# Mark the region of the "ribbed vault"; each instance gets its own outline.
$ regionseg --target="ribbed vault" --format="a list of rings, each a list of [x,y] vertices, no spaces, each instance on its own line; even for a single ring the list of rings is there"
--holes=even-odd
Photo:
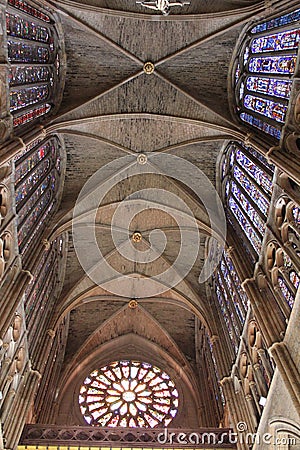
[[[260,2],[238,1],[199,2],[192,0],[190,6],[176,9],[167,17],[152,15],[134,2],[94,0],[78,2],[64,0],[50,3],[56,7],[64,32],[67,63],[64,97],[58,113],[46,127],[46,135],[57,134],[64,141],[67,157],[67,167],[61,205],[53,221],[49,239],[53,240],[63,232],[70,233],[64,286],[52,320],[52,329],[56,328],[64,316],[70,314],[69,333],[61,381],[58,392],[63,412],[52,419],[63,423],[81,373],[91,371],[96,363],[107,363],[115,359],[142,357],[143,351],[153,365],[160,363],[175,376],[193,410],[199,410],[205,402],[196,373],[199,362],[195,343],[199,321],[205,325],[208,334],[218,334],[206,284],[198,281],[206,259],[205,240],[212,234],[210,218],[203,202],[191,187],[176,179],[171,163],[168,173],[143,173],[142,166],[139,173],[113,184],[97,207],[95,214],[95,236],[103,257],[99,264],[106,262],[120,274],[105,278],[99,286],[83,270],[78,260],[73,241],[72,218],[79,193],[89,179],[99,171],[101,175],[98,181],[103,184],[127,165],[136,164],[138,154],[177,156],[203,173],[215,187],[218,154],[229,139],[241,139],[242,135],[229,112],[227,86],[227,78],[236,41],[244,25],[255,12],[260,12],[263,6]],[[136,230],[141,234],[141,240],[133,245],[136,253],[149,250],[150,233],[157,228],[165,234],[167,242],[163,254],[146,264],[120,254],[112,238],[113,219],[120,205],[125,205],[129,198],[137,203],[144,196],[138,192],[152,189],[169,194],[167,202],[158,194],[143,211],[133,217],[129,227],[129,241]],[[186,276],[172,285],[154,281],[161,288],[157,294],[148,294],[147,281],[173,266],[180,249],[180,231],[171,213],[187,214],[180,202],[186,204],[195,220],[200,246],[195,259]],[[200,413],[182,419],[187,425],[217,425],[217,417],[204,418]],[[134,279],[134,287],[123,295],[118,292],[125,274]],[[144,73],[144,65],[148,60],[154,64],[154,73]],[[134,311],[127,307],[132,298],[139,303]],[[216,205],[217,197],[210,196],[210,205]],[[81,419],[76,415],[71,420],[76,424]],[[91,189],[84,195],[95,195]],[[217,230],[216,236],[221,239],[221,231]],[[124,157],[130,162],[122,163]]]

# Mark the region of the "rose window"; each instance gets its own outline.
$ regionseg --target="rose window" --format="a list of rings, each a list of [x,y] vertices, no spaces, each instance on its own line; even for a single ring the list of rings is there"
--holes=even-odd
[[[80,409],[87,423],[94,426],[125,427],[146,427],[167,426],[177,414],[178,408],[178,392],[173,381],[170,379],[169,375],[160,369],[148,363],[135,361],[118,361],[93,371],[85,380],[80,389],[79,400]]]

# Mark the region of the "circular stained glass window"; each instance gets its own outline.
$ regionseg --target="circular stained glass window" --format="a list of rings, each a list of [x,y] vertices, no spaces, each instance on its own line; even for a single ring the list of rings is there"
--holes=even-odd
[[[178,392],[173,381],[170,379],[169,375],[160,369],[148,363],[135,361],[118,361],[93,371],[85,380],[80,389],[79,400],[80,409],[87,423],[94,426],[125,427],[146,427],[167,426],[177,414],[178,408]]]

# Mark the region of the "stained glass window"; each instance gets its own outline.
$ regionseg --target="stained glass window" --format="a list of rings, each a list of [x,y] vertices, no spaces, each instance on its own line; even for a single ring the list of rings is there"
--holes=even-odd
[[[247,36],[243,51],[238,59],[234,75],[234,80],[238,115],[242,121],[280,140],[281,130],[287,113],[292,83],[290,77],[294,74],[300,39],[300,32],[299,19],[300,9],[297,10],[258,25],[251,29],[251,35]]]
[[[300,208],[295,206],[295,208],[294,206],[292,212],[293,216],[293,219],[296,225],[300,225]]]
[[[224,252],[218,269],[214,277],[214,282],[215,290],[221,313],[225,322],[234,350],[237,354],[241,334],[245,320],[248,308],[248,299],[246,294],[242,288],[241,282],[232,262],[227,253]]]
[[[300,20],[300,9],[298,9],[294,11],[286,14],[282,16],[270,20],[261,24],[257,25],[251,29],[251,34],[255,34],[276,28],[277,28],[294,23]]]
[[[293,307],[295,299],[295,297],[287,285],[283,277],[279,275],[278,280],[278,284],[279,286],[283,296],[291,308]]]
[[[55,44],[58,40],[56,34],[55,27],[49,16],[38,9],[31,6],[25,1],[9,0],[6,15],[6,26],[8,59],[10,63],[8,78],[10,89],[10,110],[13,116],[13,122],[14,128],[23,125],[48,114],[52,108],[59,74],[58,52]]]
[[[54,301],[53,294],[58,284],[59,270],[60,268],[62,237],[59,237],[53,242],[49,251],[45,251],[41,257],[35,270],[32,278],[25,292],[25,300],[24,304],[26,321],[28,333],[27,335],[28,343],[30,347],[36,343],[38,339],[38,334],[42,328],[41,325],[46,319],[48,312],[52,308]]]
[[[79,398],[80,409],[86,422],[90,425],[98,426],[123,427],[146,427],[167,426],[177,414],[179,401],[179,395],[174,383],[168,374],[157,367],[145,362],[123,360],[115,362],[94,371],[85,379],[80,389]]]
[[[225,157],[222,168],[223,180],[225,184],[225,201],[228,207],[228,212],[234,219],[233,224],[238,225],[240,234],[245,234],[256,253],[260,252],[262,240],[272,192],[272,186],[273,168],[267,162],[263,156],[258,154],[255,150],[250,147],[245,146],[236,142],[231,142],[225,149]]]
[[[53,137],[43,142],[36,141],[15,158],[15,194],[18,219],[18,241],[21,251],[24,252],[28,247],[30,242],[37,236],[44,225],[47,217],[53,209],[55,202],[55,197],[59,176],[58,170],[60,157],[59,154],[59,143],[57,138]]]

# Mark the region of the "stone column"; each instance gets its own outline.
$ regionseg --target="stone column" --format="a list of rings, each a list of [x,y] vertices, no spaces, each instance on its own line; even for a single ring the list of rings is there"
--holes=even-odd
[[[250,300],[254,315],[267,347],[271,346],[275,342],[281,341],[286,328],[286,325],[284,317],[277,303],[270,290],[264,277],[262,280],[262,286],[260,289],[255,278],[247,279],[243,282],[243,286]]]
[[[253,425],[249,423],[248,414],[246,410],[245,398],[241,392],[237,393],[235,391],[234,382],[232,377],[226,377],[221,380],[221,384],[224,394],[229,410],[234,429],[238,436],[241,431],[241,425],[242,423],[245,431],[253,431],[248,429]],[[239,442],[238,441],[237,446],[238,450],[249,450],[245,443]]]
[[[6,291],[6,293],[2,299],[0,321],[0,336],[4,335],[10,324],[17,308],[29,282],[31,278],[31,274],[27,271],[21,271],[15,280],[12,286],[11,290]]]
[[[14,405],[15,403],[14,414],[10,416],[10,420],[5,423],[3,431],[4,436],[7,442],[7,448],[14,449],[18,443],[21,435],[32,400],[40,379],[40,374],[36,371],[29,369],[28,373],[21,385],[16,395]]]
[[[290,153],[288,151],[284,152],[278,147],[272,147],[269,151],[267,156],[269,161],[284,172],[298,184],[300,177],[300,164],[299,157],[295,155],[294,156]]]
[[[300,417],[300,374],[298,369],[293,359],[290,354],[289,350],[287,346],[284,342],[277,342],[272,345],[269,349],[269,351],[274,360],[282,378],[289,393],[295,407]]]

